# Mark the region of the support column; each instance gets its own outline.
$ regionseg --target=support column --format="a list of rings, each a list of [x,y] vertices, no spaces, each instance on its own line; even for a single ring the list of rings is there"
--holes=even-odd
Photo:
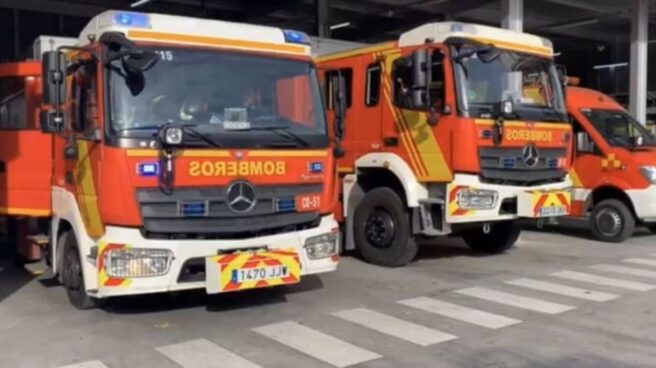
[[[511,30],[521,32],[523,31],[523,22],[524,4],[523,0],[502,0],[501,8],[502,22],[502,27]]]
[[[316,15],[317,33],[319,37],[324,38],[330,38],[331,36],[330,24],[331,12],[330,0],[315,0],[316,4]]]
[[[631,29],[631,45],[630,68],[630,114],[644,125],[646,123],[647,95],[648,34],[649,14],[649,0],[632,0]]]

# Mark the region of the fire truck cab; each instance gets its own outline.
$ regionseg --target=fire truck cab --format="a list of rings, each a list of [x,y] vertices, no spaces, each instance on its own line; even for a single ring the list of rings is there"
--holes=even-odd
[[[552,42],[541,37],[480,25],[447,22],[427,24],[402,34],[398,40],[319,56],[318,63],[325,87],[329,116],[335,116],[338,123],[334,133],[344,154],[338,161],[338,170],[342,178],[341,199],[347,249],[358,248],[368,262],[386,266],[398,266],[408,263],[417,254],[417,238],[459,233],[472,249],[483,252],[502,252],[513,246],[520,234],[517,219],[522,218],[544,218],[569,214],[571,183],[567,174],[572,133],[565,109],[562,87],[565,82],[552,61]]]
[[[303,275],[334,271],[338,263],[338,225],[332,212],[336,204],[334,163],[316,70],[310,55],[310,39],[303,33],[270,27],[164,15],[107,10],[92,19],[78,38],[54,51],[44,52],[42,61],[0,65],[3,98],[0,137],[0,209],[5,215],[39,219],[37,229],[49,236],[45,257],[66,289],[71,303],[78,308],[87,308],[108,297],[203,288],[208,294],[297,283]]]
[[[656,232],[656,137],[637,121],[618,103],[609,96],[593,90],[576,87],[567,87],[568,112],[573,119],[576,138],[575,158],[570,173],[574,184],[572,216],[588,219],[591,231],[598,240],[609,242],[622,242],[632,235],[637,224],[646,225],[652,232]]]

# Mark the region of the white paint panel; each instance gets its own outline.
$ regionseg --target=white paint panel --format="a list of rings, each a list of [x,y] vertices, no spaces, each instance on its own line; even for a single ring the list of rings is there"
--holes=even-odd
[[[628,259],[624,259],[623,262],[641,265],[651,266],[656,267],[656,261],[655,259],[635,258],[630,258]]]
[[[357,308],[333,313],[334,316],[396,338],[398,338],[422,346],[427,346],[457,339],[457,336],[410,322],[371,310],[363,308]]]
[[[319,360],[336,367],[346,367],[359,364],[376,359],[381,358],[382,356],[339,339],[302,325],[292,321],[287,321],[279,323],[260,327],[252,329],[256,332],[293,349]]]
[[[417,298],[400,301],[398,303],[421,310],[453,319],[484,327],[491,329],[498,329],[521,323],[521,320],[511,318],[491,313],[441,301],[436,299],[425,297],[419,297]]]
[[[613,265],[603,264],[591,266],[589,268],[601,271],[604,271],[616,273],[628,275],[656,279],[656,271],[653,271],[641,269],[637,269],[628,267]]]
[[[596,302],[604,302],[616,299],[618,295],[585,289],[554,283],[531,279],[525,278],[512,280],[506,282],[506,284],[522,287],[530,289],[552,293]]]
[[[201,339],[160,347],[156,350],[184,368],[261,368],[260,366],[245,359],[205,339]]]
[[[478,287],[473,287],[454,291],[457,293],[501,304],[542,313],[553,315],[561,313],[575,309],[575,307],[546,301],[540,299],[525,297],[513,294],[497,291],[490,289]]]
[[[71,365],[69,365],[59,368],[109,368],[99,360],[92,360],[94,361],[89,361]]]
[[[656,286],[654,285],[643,283],[625,280],[599,276],[591,274],[569,271],[562,271],[551,274],[552,276],[571,280],[585,282],[600,285],[620,288],[638,291],[648,291],[653,290]]]

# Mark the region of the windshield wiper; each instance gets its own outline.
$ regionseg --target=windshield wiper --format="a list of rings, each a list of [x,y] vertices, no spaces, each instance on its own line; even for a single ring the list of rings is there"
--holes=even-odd
[[[206,134],[204,134],[195,129],[195,125],[183,125],[182,128],[184,133],[193,138],[199,139],[211,147],[218,148],[223,148],[222,144],[217,142],[211,138]]]
[[[309,147],[310,145],[307,141],[292,131],[290,126],[284,125],[266,125],[264,126],[252,126],[248,129],[245,129],[245,131],[271,131],[280,136],[289,140],[295,141],[297,145],[303,147]]]

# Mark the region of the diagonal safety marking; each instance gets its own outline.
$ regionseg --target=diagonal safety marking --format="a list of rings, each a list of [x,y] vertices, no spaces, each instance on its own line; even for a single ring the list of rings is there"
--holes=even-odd
[[[302,325],[292,321],[285,322],[254,328],[253,330],[258,333],[280,343],[300,352],[336,367],[347,367],[383,357],[382,356],[339,339]]]
[[[542,313],[553,315],[561,313],[575,309],[575,307],[546,301],[540,299],[525,297],[513,294],[497,291],[490,289],[478,287],[473,287],[454,291],[457,293],[501,304]]]
[[[507,281],[506,284],[512,285],[545,292],[597,302],[606,302],[618,298],[618,295],[586,289],[578,288],[560,284],[524,278]]]
[[[571,280],[585,282],[605,286],[615,287],[637,291],[649,291],[655,289],[656,285],[648,284],[644,283],[612,278],[599,276],[591,274],[571,271],[562,271],[551,274],[552,276]]]
[[[468,323],[491,329],[498,329],[521,323],[521,320],[511,318],[459,305],[445,302],[436,299],[425,297],[420,297],[412,299],[398,301],[400,304],[442,316]]]
[[[427,346],[457,339],[456,336],[420,325],[364,308],[359,308],[332,313],[334,316],[379,332],[388,335],[422,346]]]
[[[59,368],[109,368],[99,360],[92,360],[94,361],[90,361],[69,365]]]

